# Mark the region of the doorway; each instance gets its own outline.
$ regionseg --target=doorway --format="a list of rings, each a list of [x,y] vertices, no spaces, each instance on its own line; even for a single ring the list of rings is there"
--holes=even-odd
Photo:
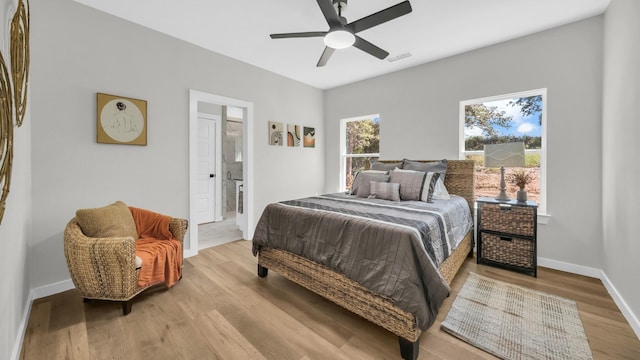
[[[189,140],[189,154],[190,214],[189,241],[188,248],[185,242],[185,257],[196,255],[199,249],[242,238],[249,240],[253,221],[251,212],[253,197],[251,186],[252,180],[252,131],[253,103],[194,90],[190,90]],[[199,226],[201,219],[200,210],[204,205],[199,196],[205,183],[199,176],[199,147],[198,140],[200,133],[202,112],[216,115],[216,109],[220,109],[219,134],[216,138],[221,139],[215,148],[222,150],[216,153],[216,172],[204,174],[210,177],[211,173],[220,185],[219,192],[215,193],[217,213],[214,209],[215,221]],[[233,212],[227,211],[231,209],[230,202],[234,205]],[[228,119],[231,126],[224,126]],[[226,160],[223,155],[225,151],[228,152]],[[237,215],[240,208],[240,216]]]

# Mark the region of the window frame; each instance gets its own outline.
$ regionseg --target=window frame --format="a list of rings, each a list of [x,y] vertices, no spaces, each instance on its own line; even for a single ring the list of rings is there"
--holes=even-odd
[[[475,104],[494,101],[535,96],[540,95],[542,99],[541,122],[541,149],[525,150],[526,153],[540,153],[540,203],[538,209],[538,221],[544,223],[548,222],[547,205],[547,106],[548,108],[547,88],[541,88],[532,90],[522,91],[473,99],[460,101],[459,114],[459,159],[465,159],[465,155],[478,154],[483,153],[480,151],[465,151],[465,139],[464,135],[465,125],[465,106]]]
[[[376,118],[378,118],[378,124],[381,120],[380,114],[369,114],[371,115],[366,115],[348,118],[344,118],[340,120],[340,155],[339,188],[340,192],[346,191],[346,161],[347,157],[357,158],[360,157],[372,157],[379,158],[379,153],[353,154],[347,154],[346,133],[346,126],[348,122],[356,121],[369,120]]]

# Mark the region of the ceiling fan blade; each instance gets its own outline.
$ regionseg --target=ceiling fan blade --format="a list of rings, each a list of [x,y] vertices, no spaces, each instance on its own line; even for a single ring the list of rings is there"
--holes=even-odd
[[[355,42],[353,46],[371,55],[380,59],[385,59],[389,54],[388,52],[365,40],[358,36],[356,36]]]
[[[327,22],[331,29],[338,27],[342,28],[343,26],[333,5],[331,0],[316,0]]]
[[[273,39],[292,38],[316,37],[323,37],[328,33],[325,31],[320,31],[316,32],[308,32],[290,33],[286,33],[272,34],[269,36]]]
[[[407,14],[412,12],[412,8],[408,0],[360,19],[347,24],[345,27],[349,29],[354,33],[357,33],[386,22]]]
[[[335,50],[333,48],[326,46],[316,66],[319,67],[325,66],[327,62]]]

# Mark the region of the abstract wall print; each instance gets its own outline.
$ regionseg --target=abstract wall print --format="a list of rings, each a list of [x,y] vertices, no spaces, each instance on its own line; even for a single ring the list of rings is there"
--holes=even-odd
[[[287,146],[292,147],[296,147],[300,146],[301,135],[300,130],[300,125],[288,124],[287,127]]]
[[[304,127],[304,132],[303,130],[304,137],[303,144],[304,142],[304,147],[313,148],[315,148],[315,128],[311,127]]]
[[[99,93],[97,95],[97,143],[103,143],[116,144],[147,145],[147,101],[124,97]]]
[[[276,122],[270,121],[269,124],[269,144],[272,145],[279,146],[283,146],[283,141],[284,143],[283,136],[284,128],[282,122]]]

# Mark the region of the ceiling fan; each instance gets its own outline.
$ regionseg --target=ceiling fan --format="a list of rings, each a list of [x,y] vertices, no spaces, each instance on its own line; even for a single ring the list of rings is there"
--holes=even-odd
[[[316,66],[320,67],[325,65],[335,50],[347,48],[353,46],[367,53],[380,59],[386,58],[390,53],[367,41],[356,35],[357,33],[410,13],[412,9],[409,1],[407,0],[395,5],[350,23],[342,15],[342,10],[347,4],[347,0],[316,0],[329,26],[329,31],[323,31],[273,34],[269,35],[273,39],[292,38],[315,37],[324,37],[325,48]]]

